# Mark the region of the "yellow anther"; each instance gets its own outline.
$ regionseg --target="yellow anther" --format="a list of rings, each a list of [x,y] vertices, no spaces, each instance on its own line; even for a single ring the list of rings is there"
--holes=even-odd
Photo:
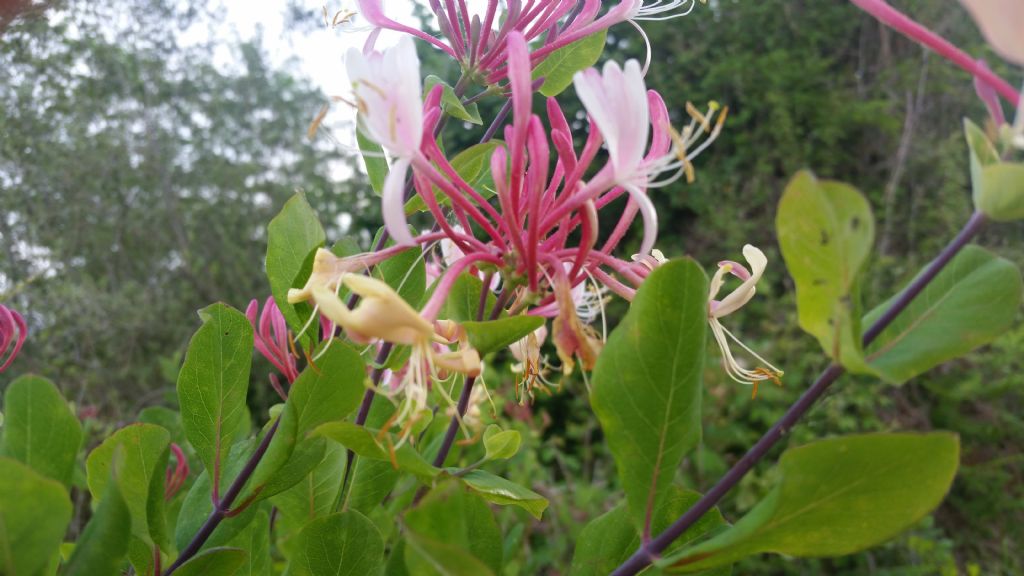
[[[691,102],[686,102],[686,110],[689,115],[700,123],[703,131],[710,131],[710,124],[706,116],[697,109]]]

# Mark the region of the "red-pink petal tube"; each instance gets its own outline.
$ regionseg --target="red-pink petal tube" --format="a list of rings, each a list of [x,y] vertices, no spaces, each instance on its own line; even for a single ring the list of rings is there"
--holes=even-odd
[[[957,65],[972,75],[981,78],[1015,106],[1019,103],[1020,95],[1010,84],[995,74],[985,66],[979,66],[978,61],[970,56],[942,37],[892,7],[883,0],[851,0],[851,2],[883,23],[911,39],[929,48],[944,58]]]
[[[0,373],[8,368],[17,356],[27,338],[27,324],[20,314],[0,304],[0,361],[10,348],[10,354],[0,367]]]

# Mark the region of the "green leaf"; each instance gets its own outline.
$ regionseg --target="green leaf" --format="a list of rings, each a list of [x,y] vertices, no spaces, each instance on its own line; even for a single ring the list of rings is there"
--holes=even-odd
[[[365,364],[354,349],[340,342],[333,342],[316,362],[316,368],[306,368],[288,391],[288,402],[294,404],[298,422],[298,435],[300,439],[305,438],[309,431],[325,422],[344,419],[359,406],[359,402],[366,391],[367,370]]]
[[[467,491],[456,483],[450,482],[435,489],[414,509],[405,516],[406,532],[405,562],[409,576],[478,576],[500,574],[503,557],[501,533],[490,509],[482,498]]]
[[[170,439],[172,443],[177,443],[183,450],[190,449],[181,421],[180,414],[176,411],[163,406],[150,406],[140,411],[137,417],[137,422],[156,425],[166,429],[170,435]]]
[[[125,563],[131,532],[131,514],[120,492],[117,481],[108,482],[102,499],[77,542],[73,553],[63,572],[64,576],[100,576],[121,574]]]
[[[1001,163],[982,168],[978,179],[972,183],[976,191],[975,200],[977,209],[993,220],[1005,222],[1024,219],[1024,164],[1016,163]]]
[[[174,574],[178,576],[232,576],[241,575],[246,564],[246,551],[235,548],[212,548],[201,553],[192,558],[177,569]]]
[[[286,531],[297,533],[299,528],[314,519],[330,513],[337,498],[346,463],[346,449],[340,445],[331,442],[326,445],[325,455],[321,462],[299,482],[287,490],[272,497],[270,501],[279,511],[281,521],[286,523],[291,530]]]
[[[426,461],[409,443],[405,443],[400,447],[392,451],[389,447],[395,444],[388,434],[382,435],[377,431],[349,422],[330,422],[316,428],[315,434],[321,435],[342,445],[361,457],[375,460],[391,462],[393,466],[400,470],[411,473],[426,481],[436,476],[440,471]],[[382,436],[385,441],[381,441]]]
[[[493,153],[503,142],[499,140],[491,140],[487,142],[474,145],[458,153],[450,162],[452,169],[468,184],[475,189],[485,198],[492,196],[495,192],[484,184],[490,174],[490,164]],[[419,195],[414,195],[406,204],[404,209],[407,216],[418,212],[424,212],[429,211],[427,205]],[[451,200],[439,190],[435,188],[435,193],[437,201],[440,206],[451,206]]]
[[[356,351],[339,342],[333,342],[321,354],[314,367],[307,367],[290,388],[288,400],[280,417],[281,421],[268,449],[258,465],[241,499],[257,491],[261,500],[285,490],[302,480],[322,459],[324,451],[323,441],[306,440],[307,434],[323,422],[343,419],[357,407],[364,392],[366,375],[364,362]]]
[[[969,118],[964,118],[963,124],[971,162],[972,180],[975,180],[976,170],[986,166],[999,163],[1001,160],[997,151],[983,131],[973,122]],[[975,195],[980,191],[975,190]]]
[[[623,503],[589,523],[578,536],[569,576],[603,576],[611,573],[637,550],[642,543],[640,531],[635,528],[630,520],[627,505]],[[667,494],[663,505],[653,511],[652,524],[652,534],[661,533],[700,499],[701,495],[696,492],[673,486]],[[718,530],[727,525],[716,507],[705,515],[674,542],[669,552]]]
[[[40,474],[58,481],[66,486],[70,484],[76,458],[82,442],[81,425],[61,394],[53,383],[41,377],[27,375],[19,378],[10,384],[4,396],[3,453],[25,464]]]
[[[1010,221],[1024,219],[1024,164],[1003,162],[995,148],[984,132],[966,117],[964,123],[965,136],[969,147],[970,170],[972,183],[972,194],[975,207],[991,219],[998,221]]]
[[[390,460],[375,460],[368,458],[356,458],[351,472],[352,478],[350,486],[345,494],[344,508],[358,511],[364,514],[369,514],[375,510],[393,490],[400,476],[400,472],[394,468]],[[389,402],[382,402],[378,398],[371,406],[365,426],[374,429],[385,426],[394,414],[396,408]]]
[[[369,519],[356,511],[347,511],[316,519],[309,523],[296,537],[296,553],[291,560],[286,571],[286,576],[321,576],[327,574],[334,576],[364,576],[378,573],[384,565],[384,544],[380,533]]]
[[[780,482],[757,506],[730,529],[707,541],[667,558],[662,564],[678,572],[692,572],[728,564],[750,555],[769,552],[798,557],[824,557],[850,554],[884,542],[913,525],[939,505],[950,487],[959,462],[959,442],[955,434],[937,432],[925,434],[866,434],[822,440],[786,452],[780,457]]]
[[[260,501],[285,491],[301,481],[323,460],[328,443],[322,438],[311,438],[297,443],[286,461],[263,481],[263,475],[256,479],[256,474],[251,482],[252,486],[243,491],[244,498],[250,494],[258,492],[256,500]]]
[[[246,425],[244,411],[250,371],[254,338],[252,326],[243,314],[226,305],[218,303],[199,311],[204,323],[192,338],[177,383],[177,390],[185,434],[206,469],[210,471],[216,488],[221,482],[220,467],[226,451],[240,429]]]
[[[518,451],[521,444],[521,437],[519,432],[515,430],[502,430],[496,425],[489,425],[483,436],[483,442],[485,449],[485,459],[489,461],[494,460],[502,460],[512,458]]]
[[[467,486],[486,500],[492,503],[502,505],[512,505],[522,508],[539,520],[548,505],[548,500],[536,493],[524,487],[503,478],[482,470],[473,470],[460,476],[459,479]]]
[[[374,268],[373,275],[386,283],[414,308],[418,308],[423,298],[426,287],[426,275],[425,264],[422,252],[419,248],[410,248],[387,259]],[[374,240],[375,246],[383,229],[380,229]],[[394,242],[390,240],[386,243],[387,248],[393,246]]]
[[[544,318],[537,316],[520,315],[489,321],[480,322],[472,321],[463,322],[462,326],[466,331],[470,344],[481,356],[504,349],[537,329],[544,324]]]
[[[676,470],[685,454],[696,446],[701,436],[700,418],[701,380],[705,350],[707,311],[707,278],[699,266],[689,258],[672,261],[656,269],[639,289],[628,313],[610,336],[593,372],[591,403],[600,422],[609,448],[615,459],[634,526],[642,527],[648,509],[658,509],[669,489]]]
[[[858,276],[872,248],[874,235],[874,222],[868,202],[857,190],[843,183],[817,180],[810,172],[804,171],[797,174],[788,185],[779,204],[776,225],[780,247],[787,267],[796,284],[799,324],[802,329],[816,337],[825,353],[852,372],[872,372],[865,364],[861,347]]]
[[[405,563],[405,556],[406,540],[399,540],[392,544],[390,548],[387,561],[384,570],[384,576],[410,576]]]
[[[554,51],[535,67],[533,74],[534,79],[544,77],[544,82],[539,90],[544,96],[551,97],[558,95],[571,84],[576,73],[592,66],[597,62],[604,50],[607,35],[606,31],[602,30]]]
[[[357,144],[359,148],[372,189],[378,196],[382,195],[383,187],[387,176],[389,172],[389,167],[387,161],[384,157],[384,152],[382,147],[377,143],[365,135],[362,131],[357,129],[356,134]]]
[[[476,321],[483,288],[483,283],[481,279],[465,272],[456,279],[438,317],[442,319],[448,319],[456,322],[463,323],[470,321]],[[495,303],[495,296],[488,290],[486,302],[486,310],[491,311]]]
[[[474,103],[465,106],[460,99],[455,93],[453,88],[435,75],[428,75],[424,80],[424,84],[425,92],[429,93],[435,86],[439,84],[443,86],[443,90],[441,104],[442,110],[455,118],[478,125],[482,125],[482,120],[477,105]]]
[[[271,572],[270,541],[270,516],[266,510],[260,509],[251,523],[228,543],[229,547],[243,550],[247,553],[245,561],[239,570],[239,574],[247,576],[270,576]]]
[[[0,573],[11,576],[30,576],[38,573],[58,550],[72,515],[72,505],[66,489],[58,482],[42,475],[14,459],[0,456]]]
[[[147,546],[155,544],[166,550],[169,543],[166,531],[163,509],[164,483],[169,450],[169,432],[157,426],[148,424],[133,424],[117,431],[91,452],[86,461],[87,481],[94,503],[101,503],[111,480],[117,481],[119,493],[131,514],[131,534]]]
[[[976,246],[966,246],[877,338],[867,350],[867,360],[880,376],[893,383],[901,383],[946,361],[963,355],[977,347],[992,341],[1012,325],[1022,299],[1022,281],[1019,269],[1012,263]],[[873,324],[891,305],[898,295],[868,313],[862,322],[866,325]]]
[[[316,249],[324,245],[325,234],[316,214],[308,203],[303,194],[298,193],[285,204],[280,213],[268,225],[268,245],[266,257],[266,272],[275,302],[291,328],[296,332],[301,330],[311,315],[312,309],[307,303],[292,306],[287,300],[288,289],[301,288],[311,272],[313,259]]]

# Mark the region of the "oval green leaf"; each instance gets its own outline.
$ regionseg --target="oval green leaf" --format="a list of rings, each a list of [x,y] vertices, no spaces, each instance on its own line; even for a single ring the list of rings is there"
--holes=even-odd
[[[779,204],[776,226],[779,243],[787,268],[796,285],[799,326],[816,337],[825,353],[852,372],[871,373],[864,360],[861,344],[858,280],[859,274],[872,249],[874,236],[874,220],[867,200],[855,189],[843,183],[817,180],[810,172],[804,171],[797,174],[788,185]]]
[[[175,572],[175,576],[235,576],[241,574],[246,564],[247,555],[245,551],[237,548],[212,548],[197,555],[179,567]]]
[[[500,505],[512,505],[524,509],[537,519],[540,520],[549,503],[547,499],[528,489],[506,479],[482,470],[473,470],[458,477],[464,484],[489,502]],[[448,472],[456,473],[455,469]]]
[[[418,506],[407,514],[405,519],[406,531],[405,563],[409,576],[480,576],[500,574],[503,558],[501,531],[485,501],[454,482],[449,482],[432,491]]]
[[[4,396],[3,453],[25,464],[34,470],[67,486],[70,484],[75,463],[82,441],[82,432],[80,423],[55,385],[45,378],[28,375],[19,378],[10,384]]]
[[[0,457],[0,573],[16,576],[38,574],[58,551],[72,514],[72,505],[66,489],[58,482],[41,475],[18,461],[5,457]]]
[[[660,507],[683,456],[696,446],[701,437],[700,412],[702,375],[707,327],[707,278],[699,266],[691,259],[679,259],[661,266],[650,275],[638,291],[625,318],[611,334],[593,373],[591,402],[605,434],[608,446],[615,460],[634,526],[641,528],[649,511]]]
[[[363,576],[379,572],[384,564],[384,543],[378,530],[369,519],[354,510],[330,515],[312,521],[296,536],[295,553],[291,559],[286,572],[287,576],[320,576],[326,574],[334,576]]]
[[[315,213],[303,194],[297,193],[284,206],[281,211],[268,225],[268,243],[265,266],[268,279],[275,302],[291,328],[297,332],[302,329],[311,314],[312,308],[306,303],[294,305],[287,302],[288,289],[301,287],[310,274],[315,250],[325,244],[325,233]]]
[[[210,471],[215,489],[222,483],[221,464],[227,449],[240,430],[246,425],[244,412],[254,343],[253,329],[244,314],[219,302],[200,311],[203,324],[192,338],[177,383],[177,391],[185,434],[206,469]]]
[[[539,90],[544,96],[551,97],[556,96],[566,89],[573,81],[573,76],[578,72],[594,65],[603,53],[607,37],[606,29],[597,32],[552,52],[538,65],[534,68],[533,79],[544,77],[544,82]]]
[[[149,424],[133,424],[117,431],[91,452],[86,461],[87,483],[94,502],[101,503],[111,481],[117,481],[119,493],[128,509],[131,517],[131,532],[133,536],[148,545],[155,543],[166,549],[168,541],[164,516],[164,482],[169,450],[169,433],[161,427]]]
[[[780,479],[778,484],[757,506],[730,529],[712,539],[674,555],[659,563],[674,572],[694,572],[731,563],[747,556],[767,552],[799,557],[826,557],[850,554],[884,542],[913,525],[939,505],[951,486],[959,461],[959,442],[956,435],[943,432],[925,434],[867,434],[827,439],[787,451],[780,460]]]
[[[993,340],[1012,325],[1022,299],[1022,281],[1019,269],[1012,263],[976,246],[966,246],[874,341],[866,351],[869,364],[884,379],[893,383],[901,383],[946,361],[963,355],[975,348]],[[862,321],[866,326],[875,322],[891,305],[898,295],[869,312]]]
[[[485,459],[489,461],[494,460],[500,460],[512,458],[519,450],[521,443],[521,434],[516,430],[502,430],[496,425],[491,424],[485,431],[483,438],[483,442],[485,450]]]
[[[587,524],[577,539],[569,576],[604,576],[611,573],[631,556],[642,544],[641,533],[632,525],[625,502]],[[700,499],[701,495],[696,492],[673,486],[667,494],[664,505],[654,511],[652,522],[652,533],[656,534],[665,530],[680,516]],[[725,526],[725,522],[718,509],[714,508],[686,531],[673,544],[669,552]]]
[[[544,318],[537,316],[520,315],[489,321],[478,322],[474,321],[463,322],[462,326],[466,331],[471,346],[482,356],[505,348],[531,333],[544,324]]]

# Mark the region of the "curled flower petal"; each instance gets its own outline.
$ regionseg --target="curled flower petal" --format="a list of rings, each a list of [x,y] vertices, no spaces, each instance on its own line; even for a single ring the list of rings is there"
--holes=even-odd
[[[392,166],[386,178],[382,192],[382,211],[385,227],[398,246],[415,246],[415,241],[409,230],[404,208],[405,199],[404,194],[406,176],[411,162],[406,159],[400,158]]]
[[[402,158],[411,158],[419,149],[423,134],[423,121],[422,86],[419,60],[411,39],[403,36],[397,45],[382,52],[373,51],[366,55],[353,47],[346,55],[346,66],[360,112],[360,129],[393,155]]]
[[[27,324],[20,314],[0,304],[0,363],[0,373],[7,369],[18,355],[27,337]],[[6,360],[3,359],[6,354]]]
[[[615,61],[608,61],[600,73],[594,68],[577,73],[574,77],[574,84],[578,95],[585,108],[604,137],[614,169],[616,181],[620,184],[633,183],[637,177],[647,144],[650,125],[650,116],[648,96],[640,66],[636,60],[628,60],[623,70]]]
[[[744,246],[743,251],[744,256],[751,265],[751,270],[748,276],[738,288],[710,308],[709,312],[712,317],[721,318],[734,312],[751,300],[756,293],[756,285],[767,266],[767,259],[763,252],[750,244]],[[732,272],[732,267],[728,262],[721,266],[712,279],[710,289],[710,299],[714,299],[724,283],[724,275]]]
[[[639,207],[644,228],[644,233],[639,254],[648,255],[656,242],[658,231],[658,223],[656,210],[652,202],[645,192],[633,185],[626,185],[624,188]]]
[[[578,357],[583,365],[584,370],[592,370],[595,365],[603,344],[591,328],[583,323],[578,316],[575,303],[568,280],[564,273],[556,275],[554,289],[559,312],[552,322],[553,332],[552,337],[558,355],[562,362],[563,373],[567,375],[572,372],[575,362],[574,357]]]
[[[314,288],[314,299],[320,307],[321,312],[352,335],[357,335],[365,338],[377,338],[398,344],[410,345],[432,340],[434,332],[431,323],[426,320],[388,285],[377,279],[360,275],[345,275],[341,280],[351,291],[361,297],[358,305],[350,311],[332,290],[324,288]]]

